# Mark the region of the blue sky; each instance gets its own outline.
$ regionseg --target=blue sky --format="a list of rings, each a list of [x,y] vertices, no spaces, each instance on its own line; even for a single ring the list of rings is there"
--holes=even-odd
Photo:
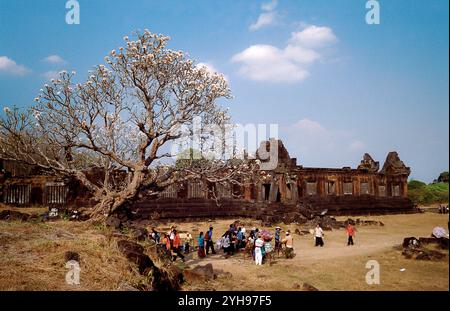
[[[190,56],[227,76],[234,98],[226,102],[235,123],[279,123],[279,136],[301,165],[327,167],[356,166],[366,151],[383,164],[388,151],[397,150],[402,160],[412,169],[411,177],[430,182],[442,171],[448,169],[449,157],[449,62],[449,28],[448,1],[441,0],[419,1],[415,0],[393,1],[380,0],[380,25],[369,25],[365,22],[366,0],[340,0],[218,1],[80,0],[80,25],[68,25],[65,21],[65,0],[0,0],[0,103],[2,107],[15,105],[24,107],[30,105],[44,83],[56,72],[64,69],[77,71],[80,77],[87,77],[87,71],[97,64],[113,49],[123,44],[122,38],[136,29],[148,29],[171,37],[170,48],[187,51]]]

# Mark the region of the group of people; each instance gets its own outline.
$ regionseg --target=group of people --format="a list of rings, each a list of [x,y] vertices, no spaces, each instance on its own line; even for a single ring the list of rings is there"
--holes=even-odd
[[[197,253],[199,258],[202,258],[209,254],[210,249],[212,254],[216,254],[213,241],[213,227],[211,226],[208,231],[204,234],[203,231],[199,233],[199,235],[197,239],[198,248],[197,249]]]
[[[282,228],[276,227],[273,234],[267,230],[260,230],[257,228],[252,228],[248,234],[245,227],[237,227],[234,223],[229,226],[227,231],[214,244],[213,237],[213,229],[212,225],[206,232],[200,232],[197,241],[197,254],[199,258],[203,258],[210,254],[216,254],[215,244],[218,249],[222,249],[227,258],[242,250],[244,251],[244,257],[249,254],[257,265],[262,265],[264,259],[272,260],[272,253],[276,251],[278,255],[282,252],[286,258],[292,258],[295,256],[293,238],[289,229],[287,230],[283,239],[281,236]],[[163,236],[153,228],[151,233],[151,237],[156,243],[161,245],[174,262],[179,257],[184,263],[185,259],[185,254],[189,253],[193,247],[193,236],[189,233],[184,234],[183,238],[184,242],[175,227],[172,227],[169,232],[163,234]],[[324,233],[319,223],[314,230],[315,246],[324,247]],[[346,228],[347,238],[347,246],[354,245],[354,238],[356,230],[349,222]],[[274,245],[270,242],[274,239]]]
[[[320,225],[321,224],[317,224],[315,229],[314,230],[315,244],[316,248],[318,246],[323,247],[324,245],[324,239],[323,241],[324,234],[323,230]],[[356,229],[352,226],[353,225],[349,222],[346,227],[347,241],[347,246],[352,246],[354,245],[354,241],[353,239],[355,235]]]
[[[225,233],[214,243],[213,236],[213,229],[212,225],[206,232],[201,231],[197,239],[197,252],[198,258],[203,258],[210,254],[217,254],[216,249],[222,249],[227,258],[240,251],[244,251],[244,255],[249,254],[257,265],[261,265],[264,258],[271,258],[271,254],[274,249],[280,252],[284,244],[286,257],[291,259],[294,255],[293,246],[293,240],[289,230],[287,231],[284,239],[281,239],[281,228],[277,227],[273,236],[269,231],[265,230],[260,231],[258,228],[252,228],[248,233],[245,227],[239,227],[233,223],[229,227]],[[271,241],[274,236],[275,242],[275,248],[271,245]],[[189,249],[190,243],[186,242],[184,249]],[[186,240],[191,242],[191,238]],[[175,252],[177,256],[179,254]]]
[[[163,234],[162,239],[160,233],[153,227],[151,232],[150,237],[165,250],[166,254],[168,254],[174,262],[179,256],[184,263],[185,259],[184,253],[185,254],[189,253],[190,249],[190,245],[192,244],[192,236],[188,233],[187,233],[183,243],[182,239],[179,232],[177,231],[175,227],[172,227],[169,232]]]

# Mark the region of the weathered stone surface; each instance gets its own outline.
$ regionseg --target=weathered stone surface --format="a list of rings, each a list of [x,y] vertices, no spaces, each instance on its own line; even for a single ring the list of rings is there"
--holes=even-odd
[[[148,231],[146,228],[138,227],[136,228],[132,228],[131,231],[131,235],[133,239],[140,241],[144,241],[148,236]]]
[[[192,269],[188,269],[184,270],[184,275],[187,282],[192,283],[190,282],[201,281],[206,281],[214,279],[215,277],[213,266],[211,263],[210,263],[203,266],[197,266]]]
[[[313,286],[308,283],[304,282],[302,285],[302,290],[305,291],[319,291],[319,289],[317,289],[317,288]]]
[[[437,245],[441,248],[444,249],[448,249],[449,247],[449,239],[444,237],[443,238],[427,237],[419,237],[419,242],[423,245],[429,244],[433,244]]]
[[[231,272],[225,271],[221,269],[214,269],[214,272],[215,278],[229,279],[233,277],[233,274]]]
[[[17,211],[9,210],[4,210],[0,212],[0,220],[12,220],[27,221],[30,216],[29,214],[23,213]]]
[[[358,166],[357,168],[363,170],[373,173],[377,172],[379,169],[379,163],[378,161],[374,161],[372,157],[367,153],[365,153],[361,162]]]
[[[425,249],[423,248],[407,248],[403,250],[402,254],[406,259],[425,260],[434,261],[438,261],[443,259],[446,258],[446,255],[438,251]]]
[[[129,241],[125,240],[121,240],[117,242],[117,243],[119,251],[123,253],[124,254],[127,252],[132,252],[143,253],[144,249],[142,245]]]
[[[417,238],[413,237],[406,237],[408,238],[404,238],[402,245],[403,248],[419,247],[420,246],[420,242]]]
[[[143,253],[144,250],[142,246],[136,243],[125,240],[122,240],[117,242],[119,250],[129,261],[135,263],[138,267],[140,274],[145,274],[147,269],[153,267],[154,265],[153,261],[151,260],[149,256]]]
[[[389,152],[386,159],[382,169],[380,172],[381,174],[396,175],[409,175],[410,173],[410,168],[405,165],[403,161],[401,161],[399,156],[397,152],[393,151],[395,152]]]

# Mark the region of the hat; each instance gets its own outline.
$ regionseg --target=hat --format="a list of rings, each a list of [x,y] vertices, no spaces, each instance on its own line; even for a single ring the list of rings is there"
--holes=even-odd
[[[275,229],[281,229],[278,225]]]

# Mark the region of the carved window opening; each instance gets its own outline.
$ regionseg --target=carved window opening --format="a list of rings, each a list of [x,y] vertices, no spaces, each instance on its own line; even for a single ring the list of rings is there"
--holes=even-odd
[[[380,185],[378,188],[378,195],[381,197],[385,197],[386,195],[386,187],[384,185]]]
[[[202,183],[199,181],[192,181],[188,183],[188,198],[204,198],[205,196],[205,191],[204,191]]]
[[[173,184],[168,186],[159,194],[160,199],[161,198],[177,198],[178,196],[178,189],[177,185]]]
[[[263,189],[262,187],[263,193],[263,200],[268,201],[270,196],[270,194],[271,184],[263,184]]]
[[[362,195],[366,195],[370,194],[369,187],[369,186],[368,182],[361,182],[360,187],[360,194]]]
[[[62,184],[56,183],[50,183],[52,184],[48,184],[45,186],[44,197],[44,204],[66,204],[67,202],[67,195],[69,190],[67,186],[61,183]]]
[[[215,186],[216,194],[218,198],[231,198],[232,196],[232,188],[230,184],[226,183],[227,184],[220,183],[216,183]]]
[[[353,193],[353,183],[351,182],[344,182],[343,185],[343,191],[344,195],[352,195]]]
[[[281,194],[279,188],[277,191],[276,198],[276,202],[281,202]]]
[[[327,195],[335,195],[336,193],[336,183],[333,181],[329,181],[325,183],[325,190]]]
[[[5,190],[4,193],[4,197],[3,199],[5,204],[27,204],[30,202],[31,186],[32,185],[8,185]]]
[[[398,185],[393,185],[392,190],[392,196],[396,197],[399,196],[400,196],[400,186]]]
[[[306,189],[307,195],[311,195],[310,196],[318,194],[317,193],[317,182],[307,182],[306,185]]]
[[[291,200],[292,198],[292,187],[291,183],[287,183],[286,186],[286,198],[287,200]]]

